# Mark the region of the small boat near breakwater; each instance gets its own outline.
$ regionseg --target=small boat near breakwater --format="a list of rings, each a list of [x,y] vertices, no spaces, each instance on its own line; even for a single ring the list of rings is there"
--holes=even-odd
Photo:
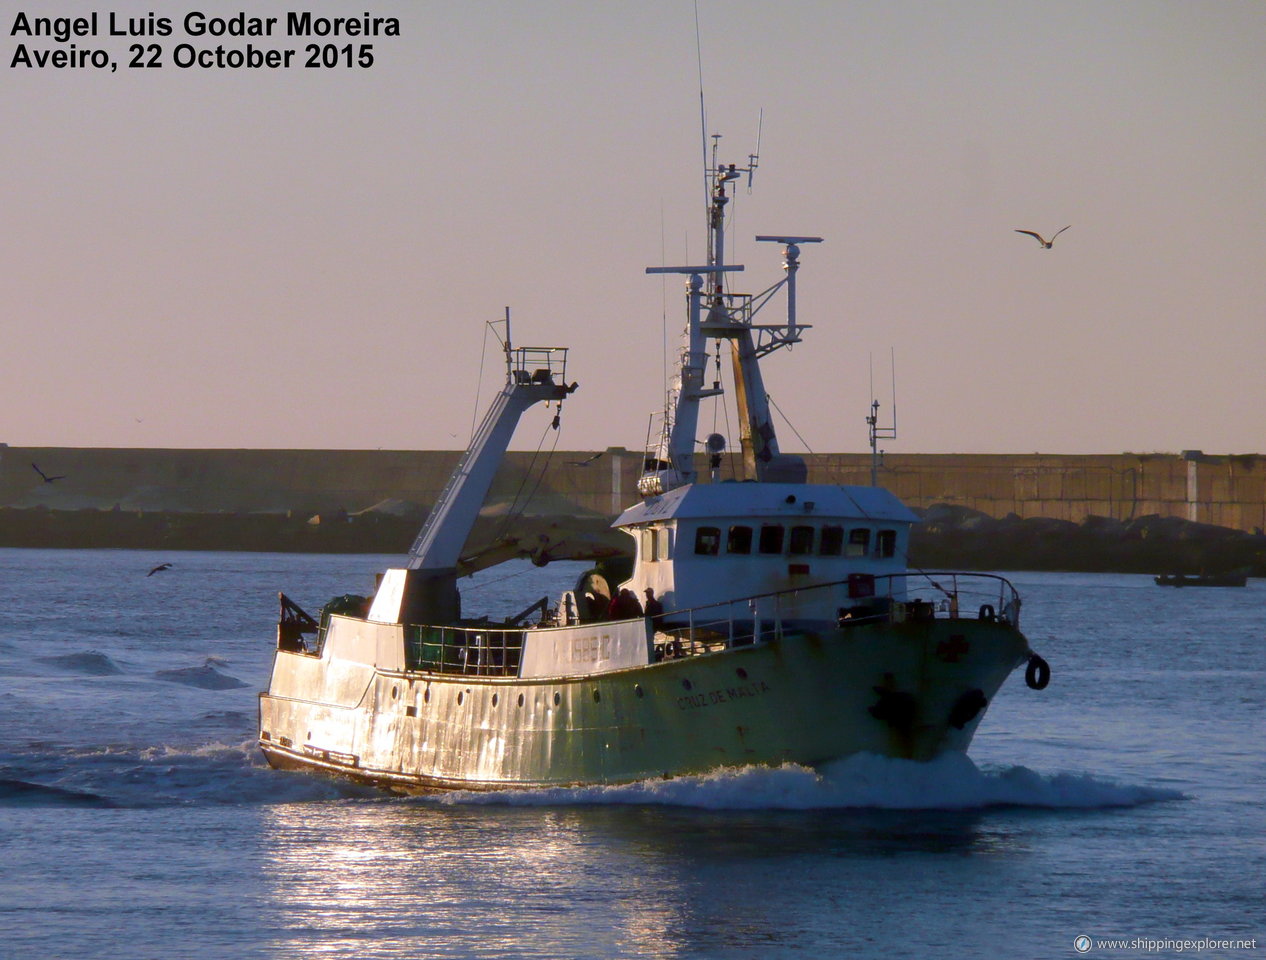
[[[1195,575],[1173,574],[1158,575],[1154,577],[1154,582],[1160,586],[1183,587],[1243,587],[1247,585],[1248,571],[1232,571],[1219,574],[1201,574]]]
[[[796,285],[802,247],[820,242],[815,236],[757,236],[782,248],[784,277],[759,295],[730,292],[727,278],[744,268],[725,262],[726,211],[731,185],[755,169],[717,163],[714,139],[708,209],[708,254],[704,264],[647,269],[686,278],[687,321],[673,388],[649,431],[639,498],[612,525],[632,538],[634,561],[624,573],[599,564],[553,604],[543,601],[503,620],[463,619],[457,580],[483,561],[461,553],[521,414],[538,403],[560,407],[577,387],[566,382],[567,349],[514,347],[506,320],[506,381],[421,530],[404,567],[386,570],[372,599],[343,597],[312,618],[283,595],[272,678],[260,701],[259,746],[273,767],[318,770],[402,792],[611,784],[703,773],[721,766],[820,764],[859,752],[921,760],[966,750],[997,689],[1022,664],[1029,687],[1044,689],[1051,671],[1019,630],[1020,596],[1001,576],[910,569],[906,559],[914,514],[882,487],[809,484],[803,459],[780,451],[760,370],[767,355],[798,342],[809,328],[796,317]],[[730,354],[739,427],[738,476],[722,478],[728,440],[716,433],[705,440],[706,472],[695,461],[700,400],[725,394],[719,378],[708,382],[709,343]],[[576,551],[544,540],[526,550],[539,563]],[[786,314],[765,324],[762,313],[780,294]]]

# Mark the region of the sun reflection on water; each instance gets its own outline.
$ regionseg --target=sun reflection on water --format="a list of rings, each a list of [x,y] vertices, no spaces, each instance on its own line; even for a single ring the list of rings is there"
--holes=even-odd
[[[619,957],[746,956],[755,949],[808,940],[848,950],[852,941],[847,927],[838,925],[839,910],[891,911],[894,905],[874,894],[874,878],[895,870],[905,875],[910,856],[939,863],[928,875],[967,859],[987,858],[1005,864],[1024,854],[1024,843],[1008,830],[993,831],[978,811],[708,810],[638,805],[473,803],[379,798],[279,805],[264,810],[264,885],[271,893],[277,926],[269,954],[281,957]]]
[[[611,836],[591,830],[592,810],[455,808],[424,803],[389,801],[277,805],[265,811],[266,846],[265,879],[275,897],[278,931],[273,947],[276,956],[438,957],[501,956],[529,957],[612,956],[625,950],[651,956],[675,956],[679,949],[668,931],[682,927],[676,898],[663,893],[678,887],[661,860],[612,843]]]

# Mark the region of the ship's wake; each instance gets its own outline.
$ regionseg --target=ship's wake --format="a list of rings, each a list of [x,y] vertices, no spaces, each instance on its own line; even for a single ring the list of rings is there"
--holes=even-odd
[[[514,790],[489,793],[456,792],[433,798],[432,802],[473,804],[492,803],[515,805],[659,805],[706,809],[758,810],[875,809],[886,810],[974,810],[1003,807],[1046,809],[1102,809],[1185,799],[1182,793],[1169,789],[1120,783],[1087,774],[1042,774],[1021,766],[981,770],[967,755],[948,754],[926,763],[863,754],[834,762],[818,771],[795,765],[722,769],[700,776],[650,780],[618,786]]]
[[[267,766],[253,740],[139,747],[128,745],[73,748],[35,744],[20,753],[0,754],[0,806],[55,806],[78,805],[138,808],[178,805],[216,805],[269,804],[386,797],[379,791],[321,776],[275,771]]]
[[[410,799],[429,804],[536,806],[666,806],[710,810],[978,810],[1001,807],[1043,809],[1102,809],[1185,799],[1184,794],[1171,789],[1122,783],[1084,773],[1043,774],[1021,766],[981,769],[966,755],[946,755],[927,763],[860,754],[815,770],[800,766],[725,768],[704,775],[649,780],[623,785],[489,791],[447,791]],[[267,804],[355,799],[363,801],[390,800],[390,795],[378,789],[310,773],[274,771],[267,767],[253,740],[231,741],[178,746],[65,748],[35,744],[22,755],[0,756],[0,806],[80,804],[137,807],[195,804]]]

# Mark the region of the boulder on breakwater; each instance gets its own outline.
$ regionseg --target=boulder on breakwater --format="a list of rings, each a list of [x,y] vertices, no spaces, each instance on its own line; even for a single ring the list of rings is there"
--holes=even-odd
[[[1091,572],[1175,573],[1194,574],[1246,570],[1253,576],[1266,576],[1266,535],[1151,514],[1126,520],[1091,515],[1080,523],[1041,517],[1022,518],[1012,513],[1000,519],[957,505],[937,504],[919,512],[923,520],[911,533],[911,563],[924,568],[963,568],[983,570],[1058,570]]]
[[[1024,570],[1144,573],[1216,573],[1245,569],[1253,576],[1266,576],[1266,535],[1150,514],[1125,521],[1090,515],[1080,523],[1041,517],[1022,518],[1014,514],[998,518],[958,505],[937,504],[918,512],[924,521],[912,529],[910,563],[924,569]],[[418,531],[420,510],[324,514],[296,511],[291,514],[202,514],[88,510],[66,511],[0,508],[0,547],[109,548],[406,554]],[[501,516],[481,516],[466,546],[469,554],[513,536],[526,551],[548,539],[564,548],[545,551],[552,558],[564,558],[571,548],[594,547],[596,556],[630,555],[632,539],[609,528],[610,518],[558,514],[509,520]]]
[[[426,508],[416,508],[395,512],[383,509],[318,513],[304,510],[283,514],[153,512],[91,509],[67,511],[0,508],[0,547],[84,549],[207,550],[258,552],[407,554],[418,533]],[[551,542],[559,546],[545,551],[551,557],[564,557],[571,545],[594,548],[596,557],[617,554],[633,543],[626,535],[610,529],[610,519],[595,515],[528,515],[510,519],[503,515],[480,516],[467,542],[466,554],[497,547],[505,560],[516,553],[505,545],[508,538],[516,541],[522,555]]]

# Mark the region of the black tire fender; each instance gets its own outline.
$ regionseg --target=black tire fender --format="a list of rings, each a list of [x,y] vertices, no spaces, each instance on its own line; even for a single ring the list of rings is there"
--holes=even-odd
[[[1025,677],[1026,686],[1034,690],[1044,690],[1048,685],[1051,678],[1051,670],[1049,664],[1039,655],[1034,653],[1030,655],[1026,668]]]

